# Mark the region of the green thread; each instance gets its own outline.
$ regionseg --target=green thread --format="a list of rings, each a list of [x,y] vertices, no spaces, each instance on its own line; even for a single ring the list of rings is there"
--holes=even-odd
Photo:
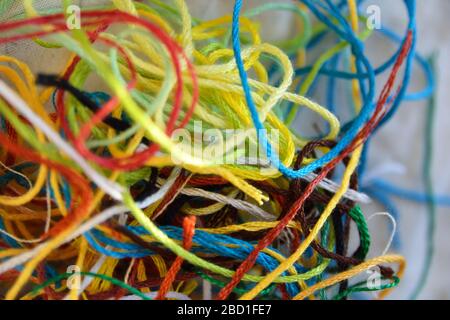
[[[427,218],[426,245],[426,256],[423,264],[418,283],[410,297],[412,300],[416,300],[425,286],[430,272],[430,269],[434,255],[434,238],[436,226],[436,202],[434,197],[434,193],[432,173],[432,165],[434,148],[433,147],[433,131],[435,119],[436,107],[436,91],[429,100],[426,116],[425,145],[423,171],[423,178],[425,186],[425,189],[428,200],[426,204],[428,212]],[[435,56],[433,56],[429,60],[434,75],[436,71]]]
[[[138,296],[144,300],[152,300],[144,294],[137,289],[115,278],[107,276],[103,274],[99,274],[90,272],[76,272],[72,273],[66,273],[60,274],[54,277],[47,280],[43,283],[35,287],[31,290],[31,294],[36,294],[44,288],[69,277],[79,275],[88,276],[98,278],[110,282],[114,285],[118,286],[129,291],[129,292]]]
[[[369,288],[367,285],[367,281],[360,282],[351,287],[350,287],[341,293],[333,297],[333,300],[340,300],[348,296],[353,293],[358,292],[368,292],[379,291],[392,288],[395,287],[399,284],[400,280],[398,277],[394,276],[391,283],[384,284],[379,287]]]

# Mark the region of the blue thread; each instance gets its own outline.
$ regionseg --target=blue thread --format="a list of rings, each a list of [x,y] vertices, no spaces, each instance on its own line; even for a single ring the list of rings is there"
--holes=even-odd
[[[450,196],[440,195],[436,195],[430,198],[427,194],[411,190],[401,188],[380,179],[375,180],[371,181],[370,187],[382,189],[384,192],[403,199],[412,201],[420,203],[426,203],[431,201],[435,201],[436,205],[446,207],[450,207]]]
[[[232,34],[234,55],[239,72],[247,104],[249,108],[255,128],[258,132],[259,140],[265,148],[268,157],[279,170],[282,173],[289,178],[299,178],[325,165],[337,156],[355,137],[359,129],[368,119],[374,108],[373,100],[374,94],[375,77],[373,69],[366,57],[362,54],[363,50],[363,43],[352,33],[346,33],[333,24],[330,20],[314,7],[309,0],[302,0],[316,16],[321,21],[345,40],[351,44],[353,53],[357,59],[355,60],[360,60],[367,70],[369,77],[369,92],[364,97],[364,104],[359,115],[350,128],[333,149],[321,158],[306,166],[296,171],[288,168],[281,163],[277,155],[272,153],[272,148],[267,139],[264,126],[260,121],[257,109],[251,96],[251,90],[248,82],[248,78],[242,61],[239,37],[239,14],[242,4],[242,0],[236,0],[233,15]],[[360,68],[357,63],[357,69],[361,69]]]
[[[220,235],[210,234],[201,230],[197,230],[193,238],[193,243],[197,245],[190,250],[194,253],[214,254],[235,259],[242,261],[251,253],[256,243],[249,242],[233,238],[226,235]],[[136,244],[130,243],[124,243],[108,237],[98,230],[94,230],[85,234],[86,239],[93,248],[99,252],[108,256],[118,259],[133,257],[137,258],[155,254],[148,250]],[[263,252],[258,254],[257,263],[268,271],[274,270],[279,264],[278,260]],[[160,228],[172,239],[181,241],[183,237],[183,229],[171,226],[164,226]],[[129,230],[139,235],[145,235],[149,233],[141,226],[126,226]],[[290,283],[286,285],[290,295],[294,295],[300,291],[297,284]],[[307,270],[298,264],[293,265],[298,272],[306,272]],[[114,251],[107,249],[100,244],[100,242],[104,244],[121,251]],[[276,249],[269,247],[272,250],[280,254]],[[227,246],[233,245],[232,249]],[[287,273],[282,274],[287,276]]]

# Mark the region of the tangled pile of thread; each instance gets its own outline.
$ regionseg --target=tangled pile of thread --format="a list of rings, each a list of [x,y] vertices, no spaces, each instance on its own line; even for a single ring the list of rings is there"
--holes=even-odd
[[[82,8],[79,16],[70,11],[71,0],[64,0],[61,9],[36,10],[32,0],[23,0],[24,14],[0,23],[0,45],[28,40],[50,52],[63,49],[71,54],[64,69],[54,74],[33,74],[28,65],[13,56],[0,56],[0,163],[0,294],[9,299],[343,299],[375,290],[380,299],[399,284],[406,263],[401,255],[368,256],[371,240],[366,215],[362,212],[361,203],[388,198],[381,191],[395,193],[394,187],[378,179],[363,187],[359,182],[364,174],[370,139],[379,127],[390,120],[404,100],[429,99],[434,87],[430,63],[416,53],[415,0],[403,0],[408,18],[406,31],[400,36],[386,28],[373,29],[360,9],[364,1],[349,0],[301,1],[266,3],[249,11],[242,10],[242,0],[235,0],[233,13],[206,21],[192,17],[184,0],[162,1],[111,0],[106,4]],[[292,12],[298,21],[294,38],[270,44],[260,35],[259,14],[280,10]],[[398,49],[377,68],[369,58],[364,45],[377,33],[382,36],[372,41],[391,41]],[[407,91],[414,62],[420,64],[429,83],[417,94]],[[380,282],[373,286],[363,277],[370,268],[378,269]],[[355,227],[356,249],[350,245],[350,230]],[[322,93],[323,105],[311,98],[317,90]],[[13,1],[2,1],[1,10],[6,11]],[[78,17],[80,28],[69,26]],[[308,125],[313,133],[301,132]],[[258,159],[250,158],[254,150]]]

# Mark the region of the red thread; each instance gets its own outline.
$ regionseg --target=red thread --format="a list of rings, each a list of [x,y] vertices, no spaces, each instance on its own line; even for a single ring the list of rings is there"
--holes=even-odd
[[[304,202],[314,190],[315,188],[337,164],[366,140],[368,136],[382,118],[385,112],[384,107],[390,92],[393,86],[398,72],[411,47],[412,36],[412,32],[409,30],[407,38],[392,70],[389,78],[383,89],[377,104],[375,112],[367,123],[360,131],[356,137],[348,147],[337,157],[324,167],[320,173],[307,187],[296,202],[292,205],[291,209],[286,216],[281,219],[277,226],[270,230],[263,239],[261,239],[247,258],[239,267],[229,283],[219,292],[217,299],[222,300],[226,299],[245,274],[252,268],[258,256],[259,252],[272,243],[281,232],[296,215],[303,205]]]
[[[183,262],[183,258],[178,255],[174,262],[168,271],[166,276],[161,284],[156,300],[160,300],[164,299],[171,286],[175,279],[180,269]],[[192,240],[195,232],[195,228],[196,216],[186,216],[183,221],[183,246],[186,250],[190,250],[192,246]]]
[[[70,206],[70,214],[53,226],[43,237],[44,238],[55,235],[66,229],[72,225],[82,221],[87,216],[93,197],[89,184],[85,178],[75,171],[67,167],[60,164],[44,158],[32,151],[11,141],[4,133],[0,133],[0,142],[5,149],[14,154],[22,157],[28,160],[43,164],[59,172],[66,178],[68,183],[73,187],[74,194],[78,196],[78,205],[76,207],[73,199]]]
[[[179,45],[162,30],[150,22],[141,18],[133,16],[121,11],[114,10],[112,11],[87,11],[82,13],[82,18],[93,19],[91,18],[101,19],[93,22],[83,20],[83,27],[89,26],[100,25],[100,28],[93,32],[88,33],[91,41],[95,41],[100,33],[113,23],[130,22],[144,27],[160,40],[167,48],[173,62],[177,79],[173,110],[169,118],[166,131],[168,135],[172,133],[182,105],[183,83],[180,61],[178,57],[181,56],[186,63],[187,68],[192,80],[192,100],[185,117],[180,124],[181,128],[189,122],[198,101],[198,82],[193,66]],[[154,145],[129,157],[117,159],[99,157],[88,150],[84,144],[94,125],[102,121],[106,115],[112,111],[119,103],[118,97],[112,97],[92,118],[88,123],[83,126],[78,137],[74,138],[65,118],[64,93],[59,89],[57,97],[57,112],[66,136],[72,141],[79,152],[89,159],[106,168],[117,170],[133,170],[140,167],[159,150],[159,145]],[[12,37],[0,38],[0,43],[46,35],[58,32],[68,31],[66,25],[58,22],[65,17],[61,13],[47,16],[28,19],[0,24],[0,31],[6,31],[11,29],[33,24],[42,25],[50,24],[54,26],[53,30],[31,33]],[[66,72],[63,78],[68,79],[81,59],[76,57]],[[126,59],[132,73],[134,69],[124,50],[117,46]],[[134,85],[133,81],[126,87],[129,91]],[[111,41],[101,39],[109,45],[114,45]]]

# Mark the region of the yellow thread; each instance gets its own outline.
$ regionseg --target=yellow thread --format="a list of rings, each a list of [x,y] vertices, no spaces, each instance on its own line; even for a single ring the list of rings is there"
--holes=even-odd
[[[374,258],[364,262],[356,266],[349,270],[340,273],[318,283],[301,292],[292,299],[295,300],[301,300],[318,290],[326,288],[340,282],[348,279],[377,265],[385,263],[399,263],[399,269],[397,273],[397,277],[401,278],[403,274],[405,266],[405,261],[403,257],[398,255],[387,255],[380,257]],[[379,298],[385,297],[392,289],[387,289],[380,292]]]
[[[252,289],[241,297],[242,300],[251,300],[261,291],[273,282],[273,280],[283,272],[290,266],[294,264],[302,255],[319,233],[322,227],[348,188],[351,176],[358,165],[359,159],[362,149],[360,146],[359,148],[355,150],[351,157],[342,179],[342,183],[340,187],[327,205],[316,224],[310,232],[306,239],[301,243],[299,248],[287,259],[274,270],[270,273]]]

